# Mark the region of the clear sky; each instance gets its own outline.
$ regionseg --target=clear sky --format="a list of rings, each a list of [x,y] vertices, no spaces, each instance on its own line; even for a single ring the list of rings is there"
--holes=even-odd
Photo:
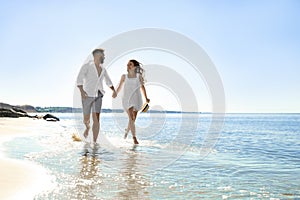
[[[72,106],[75,80],[80,67],[92,50],[106,40],[120,33],[136,29],[151,27],[173,30],[186,36],[198,43],[206,52],[214,63],[222,79],[226,97],[226,112],[300,112],[300,1],[294,0],[202,1],[195,0],[153,1],[104,1],[98,0],[76,1],[72,0],[62,1],[55,0],[51,1],[7,1],[1,0],[0,13],[0,59],[1,75],[0,82],[1,88],[0,101],[16,105],[28,104],[36,106]],[[157,86],[149,86],[149,96],[157,106],[161,105],[165,109],[178,109],[180,104],[172,94]],[[199,94],[197,94],[200,111],[211,111],[211,103],[202,80],[194,80],[191,74],[191,82],[193,89],[198,87]],[[125,70],[127,56],[116,62],[123,66],[123,71],[109,71],[113,81],[116,85],[121,75]],[[147,57],[137,57],[144,63],[159,63],[157,52],[146,52]],[[106,94],[103,107],[112,107],[110,95]],[[150,57],[156,58],[155,62],[151,62]],[[109,88],[105,90],[110,94]],[[137,55],[130,55],[136,58]]]

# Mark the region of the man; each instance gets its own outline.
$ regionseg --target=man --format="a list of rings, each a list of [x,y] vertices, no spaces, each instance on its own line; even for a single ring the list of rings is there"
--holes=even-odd
[[[89,133],[90,125],[90,115],[92,110],[92,114],[93,126],[92,124],[93,140],[94,146],[97,146],[96,142],[98,137],[100,126],[100,115],[102,104],[102,99],[105,92],[103,88],[103,80],[105,80],[107,86],[110,87],[113,92],[112,96],[114,99],[117,95],[110,78],[107,72],[103,67],[103,63],[105,58],[104,51],[103,49],[96,49],[92,52],[94,60],[87,63],[82,66],[77,78],[77,85],[80,91],[81,95],[83,111],[83,117],[84,117],[83,121],[86,127],[84,133],[84,137],[87,138]]]

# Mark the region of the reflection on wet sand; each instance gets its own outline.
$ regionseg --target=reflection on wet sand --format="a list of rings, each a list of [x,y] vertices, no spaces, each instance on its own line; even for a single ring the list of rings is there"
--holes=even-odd
[[[81,159],[81,163],[82,167],[78,178],[75,184],[75,190],[73,194],[75,199],[97,199],[97,193],[98,193],[97,189],[103,182],[102,178],[103,177],[99,176],[100,172],[99,167],[100,159],[95,156],[83,156]]]
[[[144,158],[142,153],[137,151],[135,148],[125,151],[119,154],[113,154],[117,157],[110,157],[110,154],[103,150],[95,154],[91,153],[84,154],[79,160],[79,167],[77,176],[69,179],[74,181],[69,182],[69,188],[64,197],[69,197],[66,199],[118,199],[122,200],[141,199],[150,199],[147,189],[150,185],[145,176],[146,159]],[[114,165],[110,165],[112,160]]]
[[[119,183],[119,191],[117,199],[149,199],[149,194],[146,188],[149,185],[143,175],[143,171],[145,171],[143,164],[144,163],[142,158],[140,154],[135,150],[136,146],[134,146],[133,149],[125,153],[126,158],[124,159],[123,160],[123,165],[121,169],[121,172],[120,177],[121,175],[123,181]]]

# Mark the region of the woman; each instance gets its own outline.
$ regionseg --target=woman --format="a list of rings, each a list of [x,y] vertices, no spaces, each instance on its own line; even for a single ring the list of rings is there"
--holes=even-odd
[[[131,131],[133,138],[134,144],[139,144],[136,137],[135,121],[137,116],[138,111],[140,110],[143,104],[142,100],[141,89],[143,93],[147,103],[149,103],[151,99],[148,99],[144,85],[143,73],[144,71],[141,67],[139,62],[135,60],[129,60],[128,64],[127,65],[127,74],[123,74],[120,81],[119,85],[116,91],[118,95],[124,83],[124,93],[122,99],[122,104],[124,109],[127,112],[129,120],[127,129],[125,129],[125,134],[124,138],[126,139],[128,132]]]

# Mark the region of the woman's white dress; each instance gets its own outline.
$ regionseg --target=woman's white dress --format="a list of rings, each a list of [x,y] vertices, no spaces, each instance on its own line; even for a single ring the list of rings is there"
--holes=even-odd
[[[127,73],[125,76],[124,87],[124,91],[122,100],[122,104],[124,109],[127,110],[132,107],[133,107],[134,110],[139,111],[143,105],[141,92],[140,89],[141,84],[140,83],[139,75],[137,73],[137,77],[135,78],[128,78],[128,77]]]

